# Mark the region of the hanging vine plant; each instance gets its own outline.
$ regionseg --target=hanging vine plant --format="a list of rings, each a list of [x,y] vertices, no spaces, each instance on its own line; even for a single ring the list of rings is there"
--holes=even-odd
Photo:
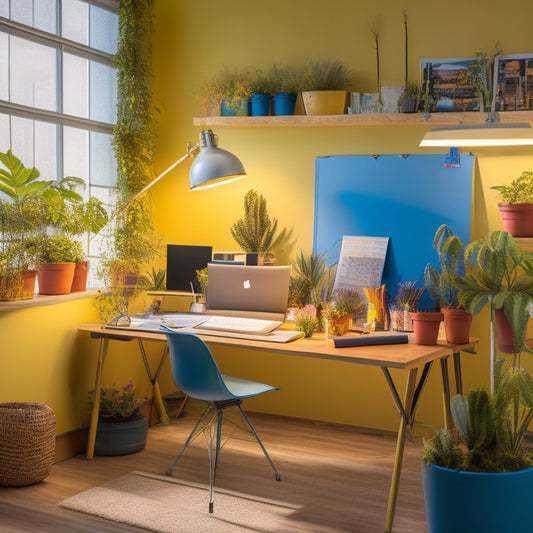
[[[152,211],[148,197],[144,195],[128,204],[136,193],[143,189],[151,180],[155,135],[154,114],[158,111],[155,105],[151,88],[152,69],[151,64],[152,0],[119,0],[119,39],[114,61],[117,79],[117,116],[112,143],[117,165],[116,214],[113,225],[109,230],[112,243],[108,249],[101,273],[108,288],[97,304],[102,319],[110,318],[120,313],[128,313],[129,298],[138,291],[137,280],[155,258],[160,250],[161,240],[153,228]]]
[[[114,130],[113,147],[117,163],[117,206],[123,206],[151,180],[150,172],[153,160],[155,132],[154,127],[154,116],[156,109],[151,88],[151,34],[152,28],[151,7],[154,0],[121,0],[119,7],[119,40],[117,52],[114,59],[117,76],[117,120]],[[160,242],[153,227],[151,206],[147,196],[142,196],[117,215],[114,236],[115,261],[126,265],[133,274],[139,274],[155,257],[159,249]]]

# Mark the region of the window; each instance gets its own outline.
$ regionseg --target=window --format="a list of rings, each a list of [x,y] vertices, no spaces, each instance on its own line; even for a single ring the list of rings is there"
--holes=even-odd
[[[4,152],[10,149],[28,167],[35,166],[46,179],[76,176],[85,179],[86,187],[83,193],[86,197],[95,196],[111,206],[116,183],[116,167],[111,144],[114,124],[116,120],[116,78],[111,59],[117,48],[118,32],[118,0],[0,0],[0,133],[0,151]],[[91,263],[89,286],[99,285],[96,273],[102,243],[100,238],[87,235],[83,244]]]

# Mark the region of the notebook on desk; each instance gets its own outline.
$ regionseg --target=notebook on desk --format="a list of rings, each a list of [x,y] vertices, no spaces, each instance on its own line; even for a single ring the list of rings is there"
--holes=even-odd
[[[284,320],[287,304],[290,270],[290,266],[259,266],[208,264],[207,315],[236,316],[276,321],[281,324]]]

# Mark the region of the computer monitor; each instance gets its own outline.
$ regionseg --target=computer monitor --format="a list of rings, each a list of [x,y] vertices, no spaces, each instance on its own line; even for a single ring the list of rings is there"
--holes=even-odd
[[[207,246],[167,244],[167,290],[187,291],[191,292],[191,282],[194,288],[194,293],[200,293],[201,289],[197,279],[196,271],[206,268],[212,257],[212,246]]]

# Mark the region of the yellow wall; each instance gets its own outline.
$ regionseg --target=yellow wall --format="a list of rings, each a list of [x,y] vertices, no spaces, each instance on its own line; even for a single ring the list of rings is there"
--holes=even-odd
[[[375,53],[370,25],[379,31],[382,85],[402,85],[404,76],[404,9],[408,16],[410,44],[409,63],[410,79],[418,79],[420,57],[469,57],[482,50],[492,55],[497,44],[507,53],[533,52],[530,35],[533,5],[521,0],[461,2],[430,3],[419,0],[328,0],[274,0],[264,3],[241,0],[193,2],[154,0],[154,92],[161,110],[157,128],[158,138],[154,173],[158,174],[185,152],[187,141],[196,142],[200,129],[193,126],[193,117],[200,113],[199,86],[226,66],[267,68],[275,61],[288,65],[309,58],[339,58],[354,71],[359,91],[376,90]],[[266,196],[271,214],[292,234],[291,246],[276,252],[279,263],[288,263],[298,250],[311,251],[312,237],[315,157],[328,155],[353,154],[427,153],[417,146],[427,127],[423,126],[296,128],[216,128],[221,147],[237,153],[248,171],[248,178],[216,190],[188,192],[188,163],[183,164],[152,190],[155,222],[168,243],[211,244],[218,250],[236,249],[228,228],[243,213],[242,200],[247,190],[254,188]],[[0,401],[43,401],[55,409],[60,434],[87,423],[87,391],[93,387],[98,342],[76,331],[77,324],[97,320],[90,298],[53,306],[0,312],[1,341],[0,358]],[[379,369],[285,357],[224,349],[214,351],[224,371],[277,384],[283,389],[248,403],[250,409],[394,429],[398,418]],[[531,149],[480,151],[474,179],[472,236],[476,238],[501,226],[491,185],[511,180],[523,170],[533,168]],[[105,367],[104,384],[122,384],[133,378],[141,397],[149,393],[140,357],[133,343],[115,344]],[[483,338],[478,356],[464,356],[465,385],[487,382],[488,372],[486,315],[474,319],[473,333]],[[433,371],[417,417],[427,424],[438,425],[442,421],[438,371]],[[173,391],[167,363],[162,379],[162,393]],[[158,359],[160,346],[151,346],[148,354],[153,365]],[[402,384],[402,373],[394,373]]]

